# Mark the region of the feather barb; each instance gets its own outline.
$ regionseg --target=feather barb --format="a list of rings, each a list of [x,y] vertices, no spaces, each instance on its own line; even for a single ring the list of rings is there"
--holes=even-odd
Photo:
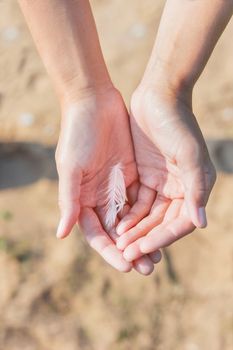
[[[107,192],[106,209],[105,223],[108,229],[110,229],[114,226],[116,219],[117,215],[123,208],[127,200],[125,180],[124,181],[124,176],[121,163],[119,163],[112,167],[109,177],[108,182]]]

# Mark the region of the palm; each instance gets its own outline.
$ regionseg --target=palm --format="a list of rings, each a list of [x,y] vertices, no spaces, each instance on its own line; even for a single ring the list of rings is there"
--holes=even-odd
[[[128,116],[122,102],[117,104],[110,101],[103,106],[99,104],[99,100],[95,102],[85,101],[82,106],[78,106],[69,111],[67,118],[67,125],[61,129],[65,131],[60,138],[58,148],[62,148],[62,157],[64,157],[64,162],[68,161],[71,166],[74,173],[74,177],[79,178],[80,184],[80,207],[90,207],[94,208],[103,206],[106,200],[105,191],[110,170],[116,163],[121,163],[123,167],[126,185],[127,188],[132,182],[136,180],[136,174],[134,157],[130,132],[129,133]]]
[[[185,188],[183,179],[184,169],[180,165],[180,159],[186,160],[191,154],[190,147],[193,139],[200,139],[200,145],[202,141],[195,119],[190,111],[187,119],[187,109],[183,105],[181,109],[174,105],[165,104],[153,98],[147,103],[142,104],[137,100],[132,102],[131,115],[131,125],[137,165],[141,184],[141,193],[143,188],[143,198],[141,198],[141,207],[133,208],[120,225],[123,227],[122,234],[118,241],[118,247],[125,250],[124,256],[128,260],[141,256],[142,252],[140,248],[144,236],[152,237],[154,239],[147,239],[147,244],[144,248],[143,252],[149,252],[167,245],[186,234],[191,232],[195,228],[187,212],[185,202]],[[150,197],[150,201],[145,199]],[[205,150],[204,144],[202,149]],[[195,157],[194,153],[191,157]]]
[[[129,118],[121,96],[116,92],[102,98],[88,98],[65,110],[57,150],[57,161],[59,176],[60,207],[62,212],[63,228],[61,237],[65,237],[70,231],[79,218],[79,222],[90,245],[95,249],[112,265],[123,272],[131,270],[131,265],[124,260],[121,251],[117,249],[115,244],[116,234],[113,230],[107,233],[105,222],[106,189],[111,168],[121,162],[125,178],[126,188],[130,190],[131,184],[137,181],[137,174],[129,125]],[[137,261],[135,266],[141,273],[149,263],[151,271],[152,262],[146,256]]]
[[[176,157],[176,148],[172,139],[163,138],[162,134],[167,134],[169,126],[167,125],[160,128],[157,126],[154,128],[148,125],[146,118],[142,121],[136,121],[133,115],[131,117],[131,126],[135,149],[137,164],[141,183],[145,186],[156,191],[161,195],[170,199],[179,198],[183,196],[183,188],[180,179],[180,173],[175,161]]]

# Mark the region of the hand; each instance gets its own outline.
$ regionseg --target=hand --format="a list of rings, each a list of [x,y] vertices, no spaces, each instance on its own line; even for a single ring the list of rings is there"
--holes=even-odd
[[[143,254],[148,253],[166,246],[194,230],[195,227],[203,227],[207,226],[205,211],[205,207],[216,178],[215,170],[210,160],[205,142],[191,108],[189,104],[169,93],[162,93],[148,89],[139,88],[132,97],[131,106],[131,127],[135,149],[136,159],[141,185],[139,192],[141,193],[140,205],[136,204],[118,225],[117,232],[122,235],[117,241],[117,246],[124,251],[125,260],[131,261]],[[144,217],[147,211],[148,216]]]
[[[63,106],[61,132],[56,153],[56,159],[59,176],[59,203],[61,210],[61,220],[58,228],[57,235],[60,239],[66,237],[70,232],[75,223],[79,222],[89,244],[109,263],[118,270],[126,272],[131,271],[132,265],[124,259],[121,251],[117,249],[115,242],[116,236],[114,230],[108,234],[104,229],[104,209],[106,198],[106,187],[111,167],[120,162],[123,168],[127,190],[130,197],[130,191],[137,179],[137,174],[130,131],[128,114],[120,94],[114,88],[105,92],[89,94],[75,102],[69,103]],[[153,271],[153,262],[158,262],[160,258],[157,251],[153,261],[146,256],[133,263],[134,267],[143,274],[147,274]]]

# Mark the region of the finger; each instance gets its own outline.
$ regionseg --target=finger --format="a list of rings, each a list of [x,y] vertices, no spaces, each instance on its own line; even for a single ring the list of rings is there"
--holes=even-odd
[[[109,229],[110,228],[106,225],[105,214],[106,216],[106,211],[104,207],[99,207],[101,206],[97,207],[96,206],[95,210],[94,210],[98,217],[101,225],[104,230],[112,240],[115,244],[118,237],[119,237],[116,232],[116,228],[114,226]],[[119,220],[117,216],[116,221],[116,226],[119,222]]]
[[[156,264],[160,262],[162,258],[162,253],[158,250],[152,252],[147,255],[143,255],[145,254],[141,252],[140,246],[140,242],[144,241],[143,240],[143,238],[140,239],[129,246],[124,252],[124,257],[127,261],[132,262],[139,261],[144,257],[146,256],[149,257],[153,264]]]
[[[118,216],[117,214],[119,221],[118,219],[118,223],[125,215],[127,215],[130,210],[130,206],[129,204],[125,204],[123,208],[118,214]]]
[[[126,203],[122,211],[118,213],[118,217],[120,220],[124,218],[123,217],[127,215],[130,210],[130,209],[135,203],[137,199],[139,188],[139,183],[136,181],[130,185],[127,189],[127,195],[128,203]]]
[[[159,249],[167,246],[174,242],[180,238],[192,232],[196,228],[190,220],[184,202],[180,204],[180,200],[173,200],[169,208],[170,213],[168,213],[166,220],[170,219],[170,221],[165,221],[149,232],[147,236],[141,238],[129,245],[125,250],[123,255],[126,260],[130,262],[138,258],[146,253],[151,253]],[[177,217],[177,211],[180,205],[179,212]],[[176,205],[178,201],[179,205]]]
[[[135,204],[136,201],[138,196],[138,193],[140,186],[139,182],[135,181],[137,182],[132,183],[127,189],[127,195],[128,201],[131,207]]]
[[[130,185],[127,189],[127,195],[128,203],[126,203],[123,209],[123,210],[118,213],[118,217],[120,220],[129,213],[129,212],[131,208],[135,203],[137,199],[139,187],[139,183],[138,182],[134,182],[134,183]]]
[[[169,222],[178,217],[181,211],[182,205],[184,204],[184,200],[182,199],[175,199],[171,201],[170,200],[169,205],[164,216],[163,223],[165,223]],[[187,214],[187,211],[186,212]]]
[[[150,213],[147,217],[143,219],[134,227],[120,236],[117,240],[117,246],[118,248],[123,250],[130,244],[139,238],[144,236],[149,232],[156,226],[161,223],[163,219],[168,207],[171,201],[162,196],[158,195],[152,208]]]
[[[146,255],[140,258],[135,260],[133,263],[133,268],[139,273],[143,275],[148,275],[152,273],[154,269],[154,260]],[[105,212],[102,207],[99,207],[95,210],[99,218],[102,225],[106,232],[105,222],[104,218]],[[112,229],[108,231],[109,236],[111,237],[112,241],[116,243],[116,242],[119,237],[116,232],[116,229],[113,227]],[[118,224],[119,220],[120,219],[116,219],[116,224]]]
[[[82,176],[81,171],[75,170],[75,171],[67,169],[63,169],[59,174],[59,205],[61,213],[61,217],[56,234],[57,238],[65,238],[71,231],[74,225],[77,223],[79,215],[80,209],[79,196],[80,198],[80,187]]]
[[[186,209],[184,203],[181,210],[181,214],[176,218],[154,229],[139,243],[139,248],[142,254],[148,253],[152,253],[151,252],[168,246],[177,240],[192,232],[195,228],[194,224],[190,220],[188,215],[183,215]]]
[[[124,259],[129,262],[133,262],[134,260],[138,259],[144,255],[141,250],[140,247],[140,242],[145,238],[143,237],[141,238],[140,238],[136,241],[131,244],[124,250],[123,255]]]
[[[136,271],[143,275],[149,275],[153,272],[154,268],[154,264],[152,260],[149,256],[145,255],[137,259],[133,262],[133,265]]]
[[[160,262],[162,258],[162,254],[160,250],[157,250],[157,251],[150,253],[149,256],[155,265],[156,264]]]
[[[95,250],[103,257],[105,261],[118,270],[122,272],[129,272],[133,265],[125,261],[122,254],[117,248],[115,244],[104,230],[101,225],[98,217],[94,210],[90,208],[83,208],[81,211],[79,220],[80,226],[84,233],[88,243]]]
[[[189,144],[187,148],[182,150],[178,155],[177,160],[177,164],[181,171],[182,181],[184,186],[185,196],[185,200],[191,219],[193,223],[196,227],[203,228],[207,226],[207,221],[205,207],[210,193],[212,188],[211,181],[207,181],[206,173],[209,173],[211,178],[215,177],[214,176],[213,167],[209,158],[208,152],[205,143],[202,148],[199,144],[195,143]]]
[[[185,178],[185,199],[188,210],[192,221],[196,227],[203,228],[207,226],[207,221],[205,207],[206,203],[207,191],[204,173],[202,169],[195,169],[195,171],[190,172],[186,173]]]
[[[153,231],[152,229],[145,237],[142,237],[130,244],[124,251],[124,256],[127,261],[132,261],[142,256],[143,254],[140,247],[140,243],[142,242],[149,236],[150,232],[154,232]],[[167,221],[170,220],[170,221],[177,216],[177,211],[179,211],[182,201],[183,200],[174,200],[170,203],[169,207],[166,212],[163,222],[159,225],[158,224],[157,228],[159,231],[163,230],[165,226]],[[149,253],[151,253],[155,251],[157,249],[151,249]]]
[[[156,196],[156,192],[153,190],[143,185],[141,185],[140,189],[139,189],[137,201],[135,203],[132,207],[128,214],[123,218],[117,227],[117,233],[120,235],[124,233],[139,222],[146,216],[148,215],[150,211]]]

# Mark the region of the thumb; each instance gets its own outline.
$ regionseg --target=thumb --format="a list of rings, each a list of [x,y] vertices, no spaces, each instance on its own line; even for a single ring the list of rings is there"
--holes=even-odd
[[[207,191],[205,182],[205,178],[204,169],[201,167],[189,171],[184,174],[183,179],[185,191],[185,200],[186,204],[191,220],[196,227],[203,228],[207,226],[207,221],[205,208],[207,196]]]
[[[56,234],[57,238],[64,238],[69,235],[74,225],[77,223],[80,211],[80,187],[82,175],[81,176],[81,171],[74,171],[66,169],[68,170],[62,171],[59,175],[59,205],[61,213],[61,217]]]
[[[190,143],[189,146],[180,153],[177,160],[177,164],[180,169],[181,173],[181,178],[184,188],[184,196],[188,212],[191,220],[196,227],[203,228],[207,226],[207,221],[205,207],[207,202],[209,189],[207,187],[205,175],[205,163],[203,157],[203,152],[201,152],[201,147],[197,144],[192,147]]]

